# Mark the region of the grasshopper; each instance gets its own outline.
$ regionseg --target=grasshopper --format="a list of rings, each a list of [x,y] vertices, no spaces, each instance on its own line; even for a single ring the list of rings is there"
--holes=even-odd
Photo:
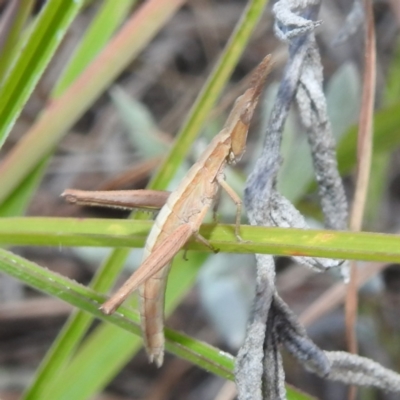
[[[145,345],[150,361],[162,366],[164,353],[164,335],[163,331],[164,297],[167,278],[172,259],[192,236],[206,246],[212,248],[208,241],[199,234],[199,229],[205,216],[215,199],[221,186],[237,205],[235,236],[241,241],[239,233],[242,201],[225,181],[223,172],[226,164],[235,164],[241,157],[245,149],[248,130],[254,111],[256,107],[267,75],[270,69],[270,56],[266,56],[254,72],[249,88],[237,99],[223,128],[213,139],[200,158],[190,169],[175,191],[170,194],[158,215],[146,241],[142,264],[113,296],[100,307],[102,313],[111,314],[135,290],[139,288],[141,323]],[[70,190],[63,193],[72,202],[94,205],[104,205],[104,199],[94,199],[85,192]],[[165,197],[165,192],[155,203],[160,204]],[[114,201],[113,206],[121,207],[121,201]],[[143,203],[140,198],[138,203]]]

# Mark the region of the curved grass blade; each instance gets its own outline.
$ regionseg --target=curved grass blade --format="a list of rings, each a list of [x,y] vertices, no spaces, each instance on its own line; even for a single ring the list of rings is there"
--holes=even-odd
[[[15,121],[19,115],[23,107],[31,94],[69,26],[79,11],[82,5],[82,0],[66,0],[61,2],[57,0],[49,0],[44,6],[24,47],[24,51],[19,56],[7,77],[0,88],[0,99],[2,106],[0,109],[0,147],[2,146]]]
[[[208,115],[226,84],[246,46],[255,27],[260,18],[268,0],[254,0],[249,2],[226,46],[218,61],[188,114],[183,125],[176,138],[175,144],[171,149],[166,159],[150,183],[149,188],[156,189],[165,189],[171,178],[175,173],[183,161],[206,119]]]
[[[0,53],[0,85],[2,84],[12,62],[15,49],[25,23],[32,9],[33,4],[33,0],[17,0],[9,3],[8,7],[13,7],[13,2],[16,6],[15,14],[13,20],[13,21],[8,32],[2,31],[1,34],[6,39],[0,45],[1,50]],[[4,11],[1,18],[3,19],[8,11]]]
[[[36,372],[36,376],[31,386],[29,386],[23,396],[25,400],[29,399],[34,400],[44,398],[43,393],[49,389],[57,379],[62,373],[66,365],[77,348],[83,335],[90,326],[93,320],[92,316],[80,310],[76,310],[70,317],[48,351],[45,357]],[[113,268],[114,264],[116,266],[124,262],[129,253],[129,249],[121,249],[119,253],[113,252],[108,259],[111,268],[106,270],[100,269],[98,274],[93,278],[92,285],[99,292],[104,292],[108,290],[110,286],[110,282],[114,281],[120,272],[120,268]]]
[[[56,98],[60,96],[82,72],[105,46],[110,38],[126,17],[130,10],[137,0],[104,0],[100,9],[91,23],[85,34],[79,43],[57,83],[52,93],[52,97]]]
[[[127,337],[132,340],[131,332],[140,336],[139,318],[138,314],[130,308],[120,307],[117,313],[106,316],[99,311],[98,305],[104,301],[105,296],[98,293],[73,281],[54,273],[8,251],[0,249],[0,270],[45,293],[56,297],[122,329],[130,333]],[[166,334],[167,350],[183,358],[204,369],[227,379],[233,379],[233,357],[228,354],[205,343],[196,340],[180,333],[167,329]],[[52,398],[82,400],[86,398],[88,393],[84,395],[79,393],[78,386],[75,380],[71,386],[75,386],[74,396],[69,397],[62,391],[58,397],[54,391]],[[115,351],[119,350],[118,341],[110,341],[110,335],[102,336],[98,334],[102,342],[110,346],[116,345]],[[302,399],[310,399],[290,388],[289,400]],[[88,348],[89,354],[99,352],[99,347]],[[194,279],[197,272],[195,268],[192,272],[192,279]],[[179,273],[183,268],[175,268],[175,272]],[[169,304],[170,308],[174,301],[170,300]],[[178,278],[173,280],[178,283]],[[85,357],[87,361],[91,357]],[[100,372],[94,369],[94,373]],[[79,358],[82,362],[86,360]],[[104,365],[100,366],[104,369]]]
[[[102,324],[84,342],[63,373],[51,386],[48,390],[43,393],[44,398],[69,399],[83,400],[104,388],[104,383],[110,381],[142,346],[142,340],[138,337],[134,337],[129,333],[111,324]],[[207,255],[198,253],[190,257],[190,262],[186,262],[180,254],[176,258],[171,273],[170,285],[168,287],[166,295],[166,315],[170,315],[186,294],[195,281],[198,271]],[[130,301],[129,306],[136,309],[136,296]]]

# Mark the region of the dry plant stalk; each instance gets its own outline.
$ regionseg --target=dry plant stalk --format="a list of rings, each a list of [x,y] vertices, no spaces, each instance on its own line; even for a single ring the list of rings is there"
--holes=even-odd
[[[136,289],[140,289],[140,313],[145,346],[150,360],[161,366],[163,362],[164,350],[164,335],[163,330],[165,286],[172,259],[192,236],[205,245],[212,248],[208,241],[199,234],[199,228],[206,214],[216,198],[218,192],[221,186],[237,205],[236,224],[235,234],[240,241],[239,233],[241,210],[241,200],[225,181],[223,172],[226,164],[234,164],[240,159],[245,149],[248,130],[271,64],[270,56],[266,56],[255,71],[249,87],[236,101],[223,129],[212,141],[200,158],[190,169],[175,191],[170,194],[167,201],[158,215],[146,242],[142,264],[114,295],[99,308],[106,314],[111,314]],[[94,200],[92,194],[89,200],[83,192],[67,190],[63,195],[69,199],[92,205],[100,203],[104,205],[104,193],[100,199]]]
[[[357,157],[357,171],[356,175],[355,192],[350,217],[350,230],[355,231],[361,231],[367,197],[372,155],[373,131],[373,118],[375,94],[376,68],[376,50],[375,31],[372,4],[370,0],[364,0],[365,18],[365,45],[363,89],[359,122]],[[345,307],[346,333],[347,344],[349,352],[356,354],[358,351],[358,344],[356,330],[358,303],[357,278],[358,272],[358,266],[357,262],[352,262],[350,268],[350,280],[347,292]],[[354,386],[350,388],[348,399],[353,400],[356,398],[356,389]],[[359,1],[355,0],[355,4]]]
[[[357,157],[357,167],[355,188],[355,192],[350,217],[349,228],[354,231],[358,231],[362,229],[362,222],[367,198],[368,186],[371,165],[373,133],[373,117],[375,94],[376,66],[375,32],[372,5],[370,0],[364,0],[366,17],[365,32],[365,45],[363,89],[359,122]],[[355,333],[355,328],[357,308],[357,263],[353,262],[351,268],[351,275],[346,302],[346,310],[347,336],[349,351],[355,353],[357,352],[357,341]]]

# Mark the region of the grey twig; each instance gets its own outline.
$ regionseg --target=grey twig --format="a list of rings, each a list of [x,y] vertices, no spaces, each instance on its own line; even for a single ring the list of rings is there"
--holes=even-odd
[[[324,352],[331,364],[331,371],[327,377],[329,379],[353,385],[372,386],[379,388],[385,391],[394,392],[400,392],[400,375],[367,358],[345,352],[337,351]]]
[[[239,399],[244,400],[263,400],[262,385],[262,379],[264,368],[264,354],[263,350],[266,333],[266,327],[273,294],[271,290],[270,274],[274,267],[273,262],[273,257],[268,257],[259,266],[256,287],[256,291],[251,319],[248,324],[245,341],[237,356],[235,374],[238,389]]]
[[[323,78],[321,61],[314,35],[309,35],[309,47],[303,65],[296,97],[299,108],[302,121],[307,130],[309,143],[311,148],[314,169],[318,185],[322,208],[325,218],[325,226],[331,229],[343,230],[347,228],[347,222],[348,216],[347,203],[341,179],[338,171],[336,157],[335,144],[327,114],[327,109],[325,97],[322,88]]]
[[[278,317],[276,326],[279,337],[279,342],[283,344],[288,352],[309,370],[314,371],[319,371],[319,375],[323,377],[327,376],[330,373],[331,365],[323,350],[319,349],[311,340],[307,335],[305,329],[297,320],[295,316],[281,298],[275,295],[273,307],[270,311],[276,313]]]
[[[279,0],[274,7],[274,11],[276,22],[274,27],[275,29],[275,33],[282,41],[289,41],[298,36],[304,35],[313,31],[315,27],[319,25],[321,21],[314,21],[311,16],[301,15],[295,12],[296,9],[300,9],[304,10],[313,5],[319,6],[320,0]]]

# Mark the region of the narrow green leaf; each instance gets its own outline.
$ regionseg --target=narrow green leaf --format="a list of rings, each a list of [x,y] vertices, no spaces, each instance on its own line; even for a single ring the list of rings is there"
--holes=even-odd
[[[374,141],[373,145],[374,153],[388,153],[394,148],[398,147],[400,143],[400,102],[397,102],[388,107],[378,111],[375,113],[374,122]],[[338,156],[339,169],[342,174],[348,173],[355,165],[355,160],[357,137],[357,126],[353,126],[344,136],[342,140],[339,143],[337,152]]]
[[[90,289],[35,264],[21,257],[0,248],[0,270],[37,289],[47,294],[58,298],[122,329],[127,332],[140,335],[139,317],[136,312],[129,308],[122,306],[112,315],[103,315],[97,307],[105,300],[105,296],[97,293]],[[226,379],[233,379],[233,369],[234,359],[231,355],[209,345],[198,341],[183,334],[166,329],[165,333],[167,350],[193,363]],[[73,396],[68,397],[64,392],[54,392],[51,398],[60,400],[67,399],[82,400],[87,398],[88,393],[83,394],[73,391],[80,387],[74,379],[70,385]],[[110,341],[110,335],[106,332],[105,336],[100,330],[98,334],[99,341],[117,351],[126,352],[126,348],[120,348],[117,340]],[[87,354],[95,356],[102,348],[92,346],[97,342],[93,341],[90,345],[85,345]],[[302,399],[309,399],[291,389],[289,400]],[[111,360],[104,357],[99,369],[93,372],[102,373],[106,363]],[[168,300],[169,307],[178,302],[185,292],[181,292],[174,300]],[[79,355],[76,360],[86,363],[91,357],[83,358]],[[174,268],[178,276],[173,281],[179,284],[179,268]],[[191,274],[191,280],[195,278],[198,269],[194,268]],[[80,379],[80,374],[76,373],[75,378]],[[127,339],[132,340],[132,336],[128,335]],[[118,337],[121,331],[117,329]],[[170,288],[171,295],[174,288]],[[90,369],[85,367],[85,371]]]
[[[365,215],[365,220],[368,226],[376,228],[380,212],[380,207],[385,193],[386,183],[386,178],[388,174],[391,158],[387,155],[391,152],[390,148],[388,151],[380,151],[374,148],[373,149],[373,153],[367,200]],[[398,104],[400,100],[400,40],[398,38],[394,56],[391,61],[387,75],[386,88],[383,98],[383,104],[387,106]]]
[[[165,189],[170,180],[182,163],[205,121],[208,115],[226,84],[245,48],[256,25],[260,18],[268,0],[253,0],[248,2],[247,6],[217,63],[193,105],[183,125],[176,138],[175,144],[171,149],[166,159],[159,169],[157,174],[153,178],[149,186],[153,189]]]
[[[44,398],[43,394],[47,390],[56,382],[58,377],[61,376],[68,362],[74,353],[80,342],[83,336],[93,321],[93,316],[82,311],[77,311],[71,315],[49,350],[36,372],[36,376],[31,386],[28,387],[23,397],[24,400],[34,400]],[[129,249],[119,249],[111,254],[108,259],[98,270],[91,283],[91,287],[98,292],[105,292],[110,288],[120,272],[120,265],[123,264],[129,253]]]
[[[106,325],[102,329],[98,329],[89,336],[91,340],[85,343],[80,347],[77,355],[63,372],[59,379],[53,380],[41,394],[41,398],[63,400],[84,400],[92,398],[92,394],[102,390],[102,382],[110,381],[118,372],[131,358],[131,353],[139,350],[142,345],[142,339],[135,335],[114,325]],[[119,361],[123,364],[115,363],[115,354],[120,354]],[[115,337],[117,340],[110,340],[110,337]],[[30,397],[32,400],[36,397]]]
[[[109,322],[123,329],[136,335],[140,335],[140,330],[139,317],[136,312],[129,308],[123,306],[119,308],[117,312],[112,315],[105,315],[99,310],[99,306],[106,300],[106,296],[98,293],[69,279],[41,267],[36,264],[0,248],[0,270],[37,289],[49,295],[54,296],[95,316],[96,317]],[[168,349],[174,352],[177,347],[181,347],[182,354],[187,354],[192,353],[187,343],[191,343],[195,340],[183,335],[171,335],[170,330],[167,330],[166,337],[168,344]],[[215,359],[220,360],[228,359],[231,364],[232,357],[214,348]],[[221,366],[217,366],[221,375],[226,376],[225,367]],[[171,341],[170,336],[178,337],[181,341],[177,343]],[[197,344],[198,348],[206,347],[212,350],[212,346]],[[195,268],[191,277],[194,279],[196,272]],[[198,354],[195,358],[199,359]],[[196,352],[201,355],[199,351]]]
[[[377,261],[400,262],[400,235],[395,235],[364,232],[349,232],[321,230],[308,230],[241,225],[241,234],[245,242],[237,242],[234,233],[234,225],[212,224],[203,224],[200,231],[203,236],[210,240],[211,244],[222,251],[236,253],[254,253],[293,256],[307,256]],[[0,218],[0,244],[5,245],[73,246],[116,247],[143,247],[152,225],[152,221],[129,220],[54,218],[22,218]],[[201,244],[192,239],[187,246],[189,250],[211,251]]]
[[[84,36],[80,41],[70,60],[52,93],[52,97],[57,97],[61,95],[97,55],[106,44],[114,32],[120,25],[126,17],[129,11],[138,0],[104,0],[102,5]]]
[[[8,217],[19,216],[24,214],[34,192],[35,192],[41,181],[44,173],[47,168],[47,157],[36,167],[33,170],[27,177],[19,186],[18,188],[14,190],[2,204],[0,204],[0,217]]]
[[[22,30],[27,19],[31,12],[33,4],[33,0],[21,0],[18,5],[15,17],[13,23],[9,32],[2,32],[3,35],[6,34],[6,37],[4,45],[1,50],[0,59],[0,85],[4,82],[4,78],[6,75],[13,60],[14,50],[17,46],[18,41],[20,38]]]
[[[2,146],[8,134],[11,130],[22,109],[36,85],[57,48],[67,29],[81,8],[82,0],[65,0],[61,2],[58,0],[49,0],[42,9],[41,13],[36,22],[34,28],[28,38],[23,51],[14,65],[0,89],[0,147]]]
[[[400,38],[397,38],[397,42],[395,51],[394,56],[390,64],[389,69],[387,74],[386,87],[384,95],[384,104],[388,106],[397,102],[400,100],[400,67],[399,69],[400,63]]]
[[[84,342],[78,353],[64,371],[62,375],[55,381],[50,389],[43,394],[45,398],[55,398],[61,400],[73,399],[78,400],[84,400],[103,388],[105,383],[111,380],[142,346],[141,339],[133,337],[129,333],[109,324],[103,324]],[[205,254],[191,254],[188,263],[183,259],[181,253],[176,257],[170,274],[168,287],[166,295],[166,305],[165,310],[167,317],[175,309],[194,282],[205,257]],[[133,308],[137,307],[136,300],[128,304]]]
[[[366,229],[370,228],[373,229],[380,225],[378,220],[380,216],[381,205],[384,204],[383,199],[387,183],[387,179],[391,158],[385,153],[380,152],[374,154],[371,164],[371,172],[368,187],[368,193],[363,228]]]

